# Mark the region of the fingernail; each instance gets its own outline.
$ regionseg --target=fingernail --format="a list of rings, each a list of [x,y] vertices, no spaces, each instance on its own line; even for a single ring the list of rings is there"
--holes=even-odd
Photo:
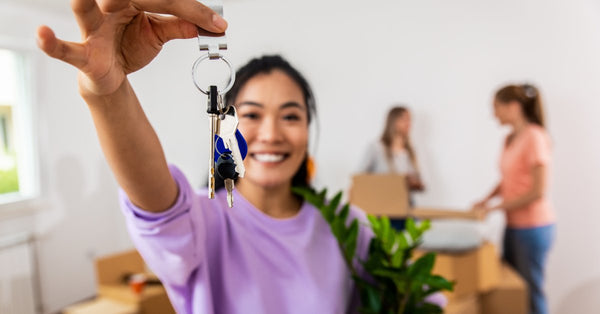
[[[219,29],[223,31],[227,28],[228,24],[227,23],[222,17],[217,14],[215,14],[212,19],[213,21],[213,25],[217,27]]]

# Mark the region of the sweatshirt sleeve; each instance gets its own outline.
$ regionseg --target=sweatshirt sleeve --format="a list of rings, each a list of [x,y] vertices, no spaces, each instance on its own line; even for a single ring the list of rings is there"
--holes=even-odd
[[[207,225],[205,217],[199,207],[199,202],[185,176],[177,167],[170,164],[169,168],[178,186],[178,195],[175,203],[168,210],[158,213],[147,212],[134,205],[129,199],[123,190],[120,190],[120,198],[121,208],[126,219],[128,230],[136,247],[150,268],[161,280],[164,284],[168,284],[174,288],[185,287],[189,278],[200,265],[206,250],[205,240],[206,242]]]

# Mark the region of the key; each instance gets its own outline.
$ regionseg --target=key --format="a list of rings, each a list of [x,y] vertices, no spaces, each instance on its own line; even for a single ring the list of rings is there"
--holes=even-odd
[[[235,163],[232,156],[231,152],[225,152],[219,156],[216,167],[216,171],[219,176],[224,180],[225,187],[227,192],[227,199],[228,207],[232,208],[233,204],[233,197],[234,181],[238,178],[238,174],[235,169]]]
[[[214,199],[215,193],[215,162],[214,158],[215,146],[215,135],[219,134],[219,128],[220,120],[218,116],[218,106],[220,98],[216,86],[210,86],[208,98],[208,105],[207,112],[209,116],[210,139],[209,162],[209,170],[208,195],[209,199]]]
[[[228,207],[231,208],[232,208],[233,204],[233,198],[234,180],[232,179],[226,179],[225,181],[224,179],[225,187],[225,188],[227,192],[227,199]]]
[[[219,135],[223,141],[225,147],[231,151],[232,158],[235,163],[235,170],[240,177],[244,177],[245,172],[245,168],[243,162],[243,158],[238,141],[236,136],[238,124],[239,123],[235,107],[230,107],[228,112],[224,115],[221,118],[219,129]],[[233,109],[233,114],[231,112]]]

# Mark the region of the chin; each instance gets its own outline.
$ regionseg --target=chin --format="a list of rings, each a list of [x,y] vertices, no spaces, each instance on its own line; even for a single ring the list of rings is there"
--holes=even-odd
[[[266,176],[262,175],[258,177],[247,176],[242,178],[247,182],[253,185],[266,189],[271,189],[285,185],[289,185],[291,182],[291,178],[284,179],[280,177],[274,176]]]

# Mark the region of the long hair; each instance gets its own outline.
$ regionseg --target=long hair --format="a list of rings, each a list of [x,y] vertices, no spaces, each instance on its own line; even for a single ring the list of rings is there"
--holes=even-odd
[[[252,78],[260,74],[268,74],[275,70],[280,70],[290,77],[298,86],[302,91],[307,108],[307,118],[309,125],[316,115],[316,102],[311,88],[308,82],[301,73],[282,57],[278,55],[266,55],[259,58],[254,58],[236,72],[236,80],[230,91],[226,94],[225,101],[226,105],[234,106],[239,92],[246,83]],[[309,171],[308,167],[309,159],[308,152],[299,168],[292,178],[292,186],[297,187],[310,187]],[[215,186],[216,190],[220,189],[224,187],[224,181],[215,175]]]
[[[539,90],[534,86],[530,84],[524,84],[522,85],[508,85],[500,89],[496,92],[495,99],[501,103],[507,103],[515,101],[519,104],[526,119],[531,123],[537,124],[542,127],[545,127],[545,121],[542,102]]]
[[[409,113],[407,108],[403,106],[398,106],[391,108],[387,115],[385,127],[381,136],[381,141],[384,146],[386,156],[389,164],[393,167],[393,163],[392,161],[393,155],[391,146],[392,146],[393,139],[395,132],[395,122],[404,115]],[[412,145],[410,138],[407,134],[402,134],[404,146],[415,169],[418,169],[417,161],[415,152]]]

